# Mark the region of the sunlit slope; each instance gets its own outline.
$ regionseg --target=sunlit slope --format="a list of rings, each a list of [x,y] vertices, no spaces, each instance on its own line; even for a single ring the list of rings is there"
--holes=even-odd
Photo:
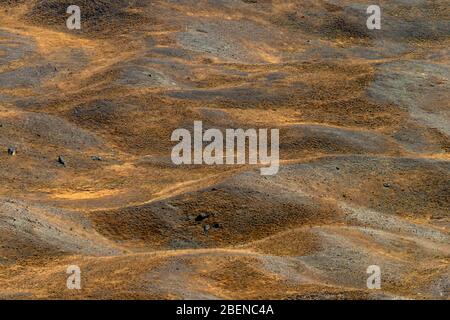
[[[210,1],[0,0],[0,213],[0,298],[93,298],[282,299],[448,298],[449,286],[450,129],[449,98],[449,10],[447,1],[382,1],[382,30],[367,30],[366,23],[368,1]],[[171,160],[171,132],[178,128],[193,129],[193,122],[201,120],[204,128],[279,128],[281,168],[277,176],[263,177],[255,166],[175,166]],[[70,31],[65,24],[67,5],[80,5],[83,29]],[[366,289],[367,269],[371,264],[382,267],[382,290]],[[67,266],[79,265],[82,272],[82,290],[67,290]],[[6,154],[9,147],[16,148],[16,156]]]

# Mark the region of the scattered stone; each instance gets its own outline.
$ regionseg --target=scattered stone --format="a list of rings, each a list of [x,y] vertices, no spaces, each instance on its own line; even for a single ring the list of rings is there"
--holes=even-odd
[[[335,169],[339,171],[341,169],[339,167],[335,167],[337,168]]]
[[[217,223],[213,223],[212,226],[212,227],[216,229],[221,228],[222,228],[222,225],[221,224],[216,222]]]
[[[58,163],[59,163],[64,166],[66,166],[66,162],[64,158],[62,156],[58,156],[58,161],[57,159]]]
[[[210,225],[207,224],[203,226],[203,229],[205,233],[209,233],[208,232],[210,228]]]
[[[390,184],[385,182],[384,184],[383,182],[383,186],[386,188],[389,188],[390,186]]]
[[[13,156],[17,155],[16,154],[16,149],[13,147],[9,147],[7,151],[8,153],[8,155]]]
[[[92,156],[91,159],[95,161],[102,161],[102,158],[99,156]]]
[[[206,213],[202,213],[198,215],[195,219],[195,221],[200,222],[198,221],[203,221],[203,220],[208,218],[209,216],[210,215]]]

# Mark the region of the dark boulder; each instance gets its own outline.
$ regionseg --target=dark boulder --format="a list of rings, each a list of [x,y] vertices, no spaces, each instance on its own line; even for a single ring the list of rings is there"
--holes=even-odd
[[[66,162],[64,158],[62,157],[64,156],[58,156],[58,160],[57,158],[58,163],[59,163],[64,166],[66,166]]]
[[[195,219],[195,221],[200,222],[198,221],[202,221],[208,218],[209,216],[210,215],[206,213],[202,213],[198,215]]]

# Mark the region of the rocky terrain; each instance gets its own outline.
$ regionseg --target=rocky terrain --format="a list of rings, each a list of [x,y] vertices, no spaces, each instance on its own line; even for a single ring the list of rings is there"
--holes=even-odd
[[[369,30],[366,26],[368,1],[321,0],[0,0],[0,247],[0,299],[449,299],[450,285],[450,6],[447,0],[381,0],[382,30]],[[275,176],[262,176],[256,166],[173,165],[171,133],[176,128],[190,128],[201,119],[205,128],[279,128],[281,169]],[[82,30],[68,30],[66,7],[78,4],[82,17]],[[369,290],[366,285],[369,265],[379,265],[382,273],[381,290]],[[82,290],[68,290],[66,269],[71,265],[80,266]]]

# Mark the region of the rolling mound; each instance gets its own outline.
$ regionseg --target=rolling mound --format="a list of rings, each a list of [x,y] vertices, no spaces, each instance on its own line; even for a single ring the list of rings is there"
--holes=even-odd
[[[447,1],[378,1],[382,9],[382,30],[368,30],[366,25],[368,1],[302,1],[230,0],[216,1],[0,0],[0,180],[0,299],[448,299],[450,286],[450,159],[449,68],[450,14]],[[262,176],[257,165],[173,165],[171,133],[178,128],[192,129],[194,121],[202,121],[204,129],[273,128],[280,129],[280,170],[276,176]],[[82,30],[68,30],[65,25],[67,5],[81,6]],[[66,269],[72,264],[81,267],[82,290],[68,290]],[[366,285],[369,265],[378,265],[382,271],[381,290],[369,290]]]

